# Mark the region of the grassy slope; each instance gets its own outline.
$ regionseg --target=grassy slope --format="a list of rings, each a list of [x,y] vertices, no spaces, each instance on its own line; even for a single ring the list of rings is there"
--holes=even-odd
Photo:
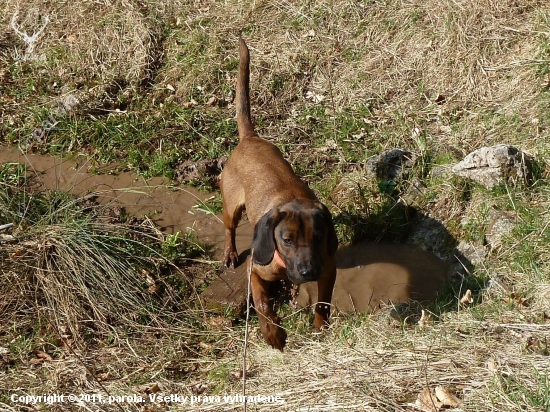
[[[386,229],[384,209],[394,201],[367,184],[358,194],[336,201],[335,188],[342,178],[360,169],[367,159],[385,148],[401,147],[421,156],[414,173],[427,183],[430,202],[422,211],[441,221],[455,238],[482,242],[491,210],[513,211],[519,218],[513,233],[471,274],[483,285],[490,278],[492,287],[479,293],[472,307],[457,307],[458,291],[438,308],[436,323],[429,328],[391,323],[385,314],[336,320],[330,332],[318,340],[310,335],[306,314],[290,317],[291,341],[284,356],[267,349],[255,333],[249,354],[253,374],[248,383],[250,393],[283,393],[289,409],[334,401],[334,405],[362,405],[351,409],[387,409],[413,401],[424,386],[451,385],[470,410],[547,410],[550,406],[547,348],[550,293],[548,217],[550,198],[547,173],[549,152],[550,12],[544,1],[430,1],[398,2],[267,2],[251,4],[238,2],[112,2],[108,7],[76,2],[70,8],[30,0],[19,6],[19,22],[30,33],[39,22],[38,10],[51,18],[33,53],[46,61],[15,62],[12,50],[25,47],[8,25],[17,4],[3,1],[0,11],[0,140],[36,151],[83,154],[101,163],[115,160],[146,175],[171,174],[180,160],[218,157],[229,153],[236,143],[232,104],[237,60],[237,40],[241,32],[252,47],[252,110],[260,133],[280,146],[295,167],[330,205],[335,214],[351,213],[356,219],[376,218],[375,230]],[[87,364],[103,363],[95,372],[109,377],[103,383],[111,393],[132,394],[139,385],[159,382],[163,392],[196,393],[203,384],[204,394],[240,392],[240,382],[233,377],[241,361],[239,328],[190,339],[189,330],[184,327],[158,334],[144,332],[127,344],[116,334],[80,357]],[[23,375],[18,387],[41,385],[39,390],[100,388],[77,361],[73,372],[80,380],[61,379],[76,358],[39,330],[26,334],[5,330],[0,341],[9,342],[16,366],[0,371],[0,387],[15,388],[6,382]],[[498,143],[512,143],[534,156],[539,166],[538,181],[530,188],[500,187],[490,192],[456,179],[434,179],[429,172],[437,164],[452,164],[473,149]],[[55,351],[58,361],[37,368],[28,364],[30,350]],[[60,123],[39,142],[31,133],[50,116]],[[80,103],[66,113],[56,109],[71,94]],[[340,229],[344,240],[352,237],[345,227]]]

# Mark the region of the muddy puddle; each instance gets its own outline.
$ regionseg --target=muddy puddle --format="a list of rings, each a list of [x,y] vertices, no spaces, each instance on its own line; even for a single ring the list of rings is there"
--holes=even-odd
[[[201,192],[191,187],[175,187],[163,178],[154,178],[146,181],[133,173],[97,174],[90,163],[39,155],[24,154],[17,148],[0,147],[0,163],[10,162],[24,164],[33,176],[33,184],[42,189],[62,190],[79,197],[92,196],[100,204],[123,207],[128,214],[138,216],[147,215],[167,233],[184,232],[192,228],[200,241],[213,245],[215,257],[221,259],[224,235],[223,223],[219,217],[196,210],[197,203],[210,198],[213,194]],[[364,243],[350,246],[341,246],[338,252],[338,274],[332,303],[342,312],[358,312],[379,307],[381,303],[400,303],[409,299],[422,300],[430,299],[444,284],[448,271],[447,265],[433,254],[424,251],[416,245]],[[247,289],[242,287],[245,282],[244,265],[240,265],[235,272],[242,272],[242,276],[233,277],[231,283],[224,279],[218,279],[218,294],[215,298],[226,304],[241,305],[245,297],[234,291]],[[250,246],[253,230],[247,222],[242,222],[237,231],[237,250],[245,253]],[[301,306],[307,306],[316,300],[316,284],[302,284],[296,302]],[[223,294],[231,300],[236,302],[223,301]],[[243,280],[237,286],[235,279]]]
[[[397,303],[403,303],[411,299],[421,301],[429,300],[435,297],[436,293],[441,290],[448,277],[449,269],[448,265],[432,253],[422,250],[419,246],[410,244],[377,243],[367,242],[349,246],[345,245],[339,248],[337,255],[337,267],[338,273],[333,294],[332,303],[342,312],[347,313],[378,309],[382,304]],[[316,301],[317,295],[317,287],[310,283],[302,286],[299,291],[296,301],[299,306],[310,305]]]
[[[185,233],[189,228],[195,231],[199,239],[221,249],[223,242],[223,225],[219,217],[196,210],[196,206],[200,202],[212,197],[211,193],[201,192],[191,187],[171,186],[169,180],[162,178],[154,178],[146,181],[133,172],[109,173],[114,167],[95,168],[89,162],[32,154],[24,154],[17,148],[0,147],[0,163],[14,162],[26,165],[34,187],[38,189],[61,190],[78,197],[91,196],[98,204],[123,207],[129,215],[142,216],[147,215],[168,234],[179,232]],[[237,241],[242,250],[249,246],[250,238],[246,230],[240,230]]]

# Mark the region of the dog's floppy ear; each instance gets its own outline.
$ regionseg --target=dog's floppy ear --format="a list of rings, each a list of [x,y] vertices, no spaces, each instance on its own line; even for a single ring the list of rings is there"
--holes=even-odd
[[[325,205],[321,204],[323,215],[327,229],[327,254],[331,255],[335,254],[338,247],[338,240],[335,229],[331,213]]]
[[[275,227],[282,217],[280,212],[276,209],[272,209],[263,216],[257,223],[254,228],[253,242],[252,243],[254,263],[264,266],[269,264],[272,260],[274,255],[276,244],[275,245],[274,231]]]

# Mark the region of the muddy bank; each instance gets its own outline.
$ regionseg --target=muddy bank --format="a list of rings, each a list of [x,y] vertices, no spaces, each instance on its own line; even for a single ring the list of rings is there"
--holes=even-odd
[[[166,179],[156,178],[145,181],[134,173],[124,172],[113,174],[97,174],[90,163],[47,156],[22,154],[19,149],[2,147],[0,151],[0,163],[11,162],[25,164],[31,176],[31,182],[37,189],[62,190],[79,197],[92,196],[96,202],[124,208],[128,214],[138,216],[147,215],[167,233],[184,232],[190,229],[194,230],[199,240],[212,245],[216,258],[221,259],[224,236],[223,224],[219,216],[209,215],[199,211],[189,213],[197,203],[211,197],[212,193],[204,193],[190,187],[173,187]],[[414,245],[364,243],[350,246],[342,246],[338,252],[338,275],[332,302],[341,312],[361,312],[365,310],[378,308],[382,303],[400,303],[410,299],[421,300],[431,299],[444,284],[448,271],[448,266],[434,255]],[[209,307],[225,312],[230,305],[237,312],[243,307],[246,297],[246,265],[242,264],[234,271],[227,271],[204,291],[203,298]],[[251,243],[253,230],[245,220],[237,230],[237,247],[242,256],[246,255]],[[316,283],[300,285],[297,301],[298,305],[304,307],[316,301]]]
[[[217,216],[209,215],[193,209],[197,202],[210,198],[212,193],[201,192],[194,188],[182,186],[172,186],[166,178],[155,178],[146,180],[131,172],[111,173],[115,166],[94,167],[91,163],[77,159],[64,159],[51,156],[24,154],[17,148],[1,146],[0,151],[0,163],[18,163],[26,165],[31,184],[34,190],[61,190],[78,197],[92,197],[98,204],[123,207],[129,215],[140,216],[148,215],[164,232],[171,234],[179,231],[186,232],[188,228],[193,229],[200,240],[220,248],[223,244],[223,225]],[[248,247],[250,237],[248,231],[240,229],[237,241],[242,250]]]

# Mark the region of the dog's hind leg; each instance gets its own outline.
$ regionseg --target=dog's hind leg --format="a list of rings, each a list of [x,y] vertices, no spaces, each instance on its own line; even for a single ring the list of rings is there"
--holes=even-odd
[[[233,193],[229,193],[225,192],[223,196],[223,217],[225,229],[224,259],[223,264],[227,267],[235,268],[238,263],[238,254],[235,243],[236,229],[241,218],[244,207],[244,202],[240,201],[239,196],[237,196]]]

